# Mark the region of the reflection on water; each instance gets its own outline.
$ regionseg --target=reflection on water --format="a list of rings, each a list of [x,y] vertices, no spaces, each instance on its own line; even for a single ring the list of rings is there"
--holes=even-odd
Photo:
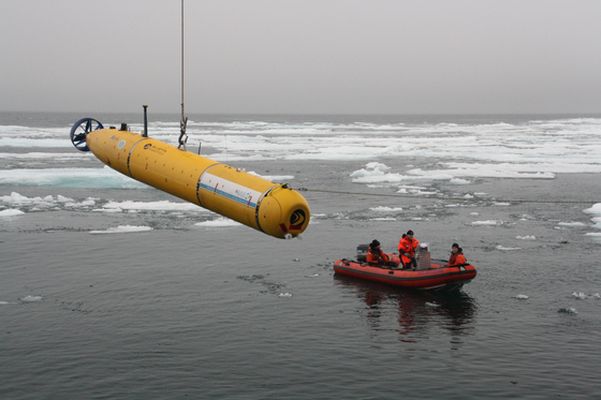
[[[454,344],[462,343],[461,336],[468,334],[472,330],[477,310],[477,305],[474,299],[464,291],[445,292],[419,291],[396,288],[376,283],[364,281],[338,275],[334,275],[335,283],[354,294],[360,301],[360,306],[364,313],[368,326],[375,331],[385,330],[391,315],[395,312],[398,323],[398,331],[402,342],[418,342],[421,337],[425,337],[429,331],[441,328],[450,334],[450,342]]]

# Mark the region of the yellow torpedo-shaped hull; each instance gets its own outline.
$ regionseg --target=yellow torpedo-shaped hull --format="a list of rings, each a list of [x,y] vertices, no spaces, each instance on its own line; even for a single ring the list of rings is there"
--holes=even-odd
[[[127,131],[112,129],[91,130],[86,136],[87,146],[98,159],[110,167],[132,178],[227,217],[272,236],[279,238],[299,235],[309,226],[310,210],[307,202],[301,194],[294,190],[219,162],[177,148],[164,142]]]

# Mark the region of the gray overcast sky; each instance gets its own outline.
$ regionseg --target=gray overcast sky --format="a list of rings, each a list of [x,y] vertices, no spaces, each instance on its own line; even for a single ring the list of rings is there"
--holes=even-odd
[[[411,0],[186,0],[187,104],[188,112],[255,113],[462,113],[601,112],[601,0]],[[151,104],[151,111],[177,112],[179,108],[179,0],[0,0],[0,110],[65,111],[138,111],[143,103]]]

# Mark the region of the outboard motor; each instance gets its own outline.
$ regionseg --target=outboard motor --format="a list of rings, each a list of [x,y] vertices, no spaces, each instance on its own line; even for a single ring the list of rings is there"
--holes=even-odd
[[[417,251],[416,258],[417,263],[416,270],[426,270],[432,268],[431,261],[431,256],[428,247],[428,243],[422,243]]]
[[[359,262],[363,262],[363,263],[367,262],[367,253],[369,246],[368,244],[361,244],[356,247],[357,254],[357,261]]]

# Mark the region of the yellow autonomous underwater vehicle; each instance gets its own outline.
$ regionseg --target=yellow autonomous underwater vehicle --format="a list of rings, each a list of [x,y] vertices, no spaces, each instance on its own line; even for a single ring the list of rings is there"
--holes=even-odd
[[[71,141],[77,149],[83,151],[90,151],[104,164],[134,179],[193,203],[277,238],[295,237],[303,232],[309,226],[310,212],[308,203],[300,193],[284,184],[275,183],[233,167],[187,151],[147,136],[146,112],[144,133],[140,134],[128,131],[127,124],[122,124],[120,128],[111,127],[107,129],[97,120],[90,118],[84,118],[76,122],[71,129]]]

